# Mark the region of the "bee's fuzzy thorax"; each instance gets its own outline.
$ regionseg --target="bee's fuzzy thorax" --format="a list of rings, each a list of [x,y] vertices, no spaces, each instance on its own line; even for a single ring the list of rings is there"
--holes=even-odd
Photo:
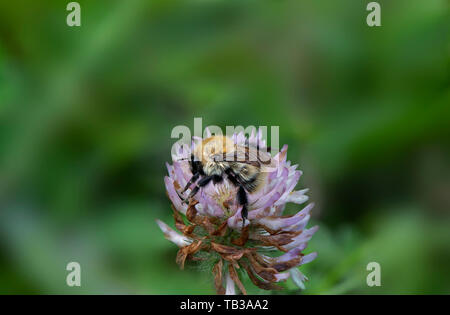
[[[222,156],[234,150],[235,145],[232,140],[228,137],[224,136],[213,136],[205,139],[200,142],[196,147],[194,151],[194,156],[199,160],[204,163],[209,162],[207,161],[212,161],[214,156]]]

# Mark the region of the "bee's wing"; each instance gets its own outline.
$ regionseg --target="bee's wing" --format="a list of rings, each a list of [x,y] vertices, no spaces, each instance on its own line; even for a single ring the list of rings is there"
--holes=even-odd
[[[268,152],[259,149],[251,145],[247,146],[236,145],[234,151],[224,155],[224,160],[231,162],[238,162],[252,165],[260,167],[264,169],[271,168],[273,160],[271,156]]]
[[[264,150],[259,149],[254,146],[250,145],[248,146],[240,146],[238,150],[243,150],[245,153],[246,159],[247,157],[249,161],[258,161],[263,164],[269,164],[272,158],[269,152],[267,152]]]

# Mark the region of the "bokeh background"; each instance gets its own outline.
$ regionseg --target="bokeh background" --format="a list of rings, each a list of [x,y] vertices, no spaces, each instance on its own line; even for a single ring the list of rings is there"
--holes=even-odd
[[[382,8],[382,27],[369,28],[366,23],[368,1],[332,0],[313,1],[199,0],[115,0],[81,1],[81,28],[66,26],[66,1],[15,1],[0,1],[0,293],[65,293],[214,294],[209,274],[192,266],[181,272],[175,262],[177,247],[164,239],[155,222],[156,217],[172,224],[170,205],[164,191],[165,162],[170,160],[171,129],[179,124],[193,127],[193,117],[203,117],[203,125],[280,125],[280,143],[289,145],[288,158],[305,172],[297,188],[310,188],[310,199],[316,202],[312,224],[321,225],[305,252],[318,251],[318,259],[302,268],[310,278],[305,291],[299,292],[288,281],[286,294],[391,294],[450,293],[450,75],[450,25],[448,0],[410,0],[378,1]],[[66,264],[72,260],[81,263],[82,287],[73,288],[66,286]],[[373,260],[381,264],[382,287],[366,286],[367,264]],[[249,293],[263,293],[253,288]]]

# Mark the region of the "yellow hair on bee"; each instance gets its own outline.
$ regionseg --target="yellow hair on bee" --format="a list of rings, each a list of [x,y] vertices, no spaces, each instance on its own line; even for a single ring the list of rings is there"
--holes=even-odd
[[[223,136],[213,136],[203,140],[201,144],[196,147],[194,154],[197,158],[204,162],[212,161],[212,156],[217,155],[222,157],[223,155],[233,151],[235,146],[233,141],[229,137]]]
[[[195,147],[194,154],[195,158],[200,161],[202,170],[206,176],[222,176],[227,172],[231,172],[233,175],[228,174],[228,178],[234,179],[234,184],[243,186],[248,193],[256,192],[261,188],[266,179],[266,175],[261,169],[266,166],[258,160],[259,151],[255,147],[249,148],[244,146],[236,145],[231,138],[224,136],[212,136],[204,140]]]

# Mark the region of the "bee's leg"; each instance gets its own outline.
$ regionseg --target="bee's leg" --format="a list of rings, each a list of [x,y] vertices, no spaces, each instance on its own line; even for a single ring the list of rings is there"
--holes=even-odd
[[[225,170],[225,172],[228,176],[228,178],[234,186],[238,187],[240,184],[237,179],[236,177],[230,168],[229,168]]]
[[[199,178],[200,174],[198,172],[194,174],[184,188],[181,193],[183,194],[195,181]]]
[[[200,188],[206,186],[213,178],[213,176],[207,176],[200,179],[197,184],[190,193],[187,199],[189,199],[194,196],[195,196],[197,192],[198,192]]]
[[[244,228],[245,220],[247,219],[248,215],[248,211],[247,207],[248,203],[247,194],[243,186],[241,185],[240,184],[237,194],[237,200],[240,205],[242,205],[242,209],[241,214],[243,220],[242,227],[243,228]]]
[[[233,173],[231,169],[228,169],[225,171],[228,176],[228,178],[231,182],[231,183],[237,187],[240,187],[238,188],[237,197],[237,201],[239,205],[242,205],[242,209],[241,214],[243,220],[243,224],[242,226],[244,229],[245,220],[247,219],[248,215],[248,208],[247,210],[248,202],[247,193],[245,190],[244,185],[240,182],[238,177]]]

